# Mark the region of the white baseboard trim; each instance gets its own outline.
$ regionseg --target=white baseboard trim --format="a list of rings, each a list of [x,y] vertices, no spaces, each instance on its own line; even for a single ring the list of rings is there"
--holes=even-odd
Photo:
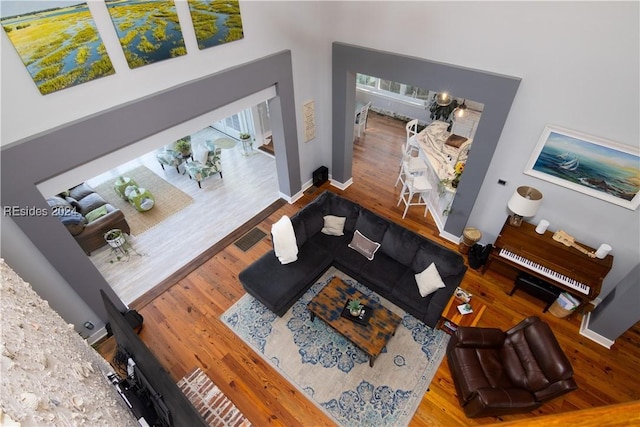
[[[580,335],[584,336],[589,339],[609,349],[612,347],[615,341],[609,339],[593,331],[588,329],[588,326],[591,312],[588,312],[583,316],[579,331]]]
[[[346,189],[351,185],[353,184],[353,179],[351,178],[344,183],[341,183],[336,181],[331,178],[330,180],[330,184],[335,187],[341,190],[345,190]]]
[[[456,244],[460,243],[460,236],[456,236],[450,233],[445,231],[441,231],[439,235],[439,236]]]
[[[87,344],[92,345],[96,343],[102,339],[107,336],[107,332],[106,327],[103,326],[103,327],[99,329],[87,338]]]

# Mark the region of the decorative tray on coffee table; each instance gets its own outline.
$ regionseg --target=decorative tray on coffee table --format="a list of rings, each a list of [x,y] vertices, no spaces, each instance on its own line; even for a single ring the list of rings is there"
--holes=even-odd
[[[367,306],[362,306],[359,316],[353,316],[350,312],[348,306],[351,300],[347,300],[347,301],[341,313],[341,316],[362,325],[367,325],[372,314],[372,309]]]

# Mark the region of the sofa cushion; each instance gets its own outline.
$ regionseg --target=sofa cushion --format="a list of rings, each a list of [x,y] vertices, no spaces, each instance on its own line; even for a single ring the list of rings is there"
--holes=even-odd
[[[93,193],[86,196],[81,199],[77,199],[81,209],[81,213],[86,216],[86,214],[106,204],[106,202],[98,193]]]
[[[425,242],[423,241],[417,251],[412,264],[412,269],[417,273],[422,271],[428,267],[431,263],[435,264],[442,278],[460,273],[465,267],[464,262],[461,261],[461,256],[454,252],[434,242]]]
[[[375,252],[380,248],[380,244],[369,239],[365,236],[358,230],[356,230],[351,241],[348,246],[356,251],[362,255],[370,261],[374,259]]]
[[[65,199],[73,208],[79,212],[81,211],[81,207],[78,201],[75,199],[69,196],[66,196]]]
[[[324,221],[324,225],[321,232],[328,235],[339,236],[344,235],[344,228],[346,217],[342,217],[331,215],[326,215],[323,217]]]
[[[434,263],[432,263],[426,269],[419,273],[415,275],[416,280],[420,295],[424,297],[436,291],[437,289],[444,288],[445,286],[436,267]]]
[[[74,236],[80,234],[84,229],[86,225],[87,221],[81,214],[77,212],[70,212],[66,212],[59,216],[60,220],[70,233]]]
[[[107,215],[107,207],[106,205],[102,205],[102,206],[88,212],[85,216],[86,219],[88,223],[90,223],[98,219],[103,216]]]
[[[348,243],[352,240],[353,233],[348,233],[342,236],[335,236],[329,235],[322,233],[318,233],[308,240],[311,241],[325,249],[333,253],[338,250],[342,247],[347,248]],[[354,250],[347,249],[351,252]]]
[[[48,204],[52,209],[53,214],[59,216],[58,213],[74,210],[70,203],[66,200],[58,196],[53,196],[46,200]]]
[[[307,236],[305,226],[303,221],[301,217],[295,214],[291,219],[292,224],[296,238],[296,243],[299,248],[307,241]]]
[[[411,266],[413,259],[420,244],[421,238],[413,232],[395,223],[390,223],[387,228],[381,243],[381,251],[405,266]]]
[[[385,231],[389,223],[389,221],[365,209],[361,209],[355,225],[356,229],[367,238],[376,242],[381,242]]]
[[[328,198],[325,204],[325,214],[327,214],[344,217],[346,218],[344,229],[349,232],[354,232],[356,228],[356,223],[360,210],[360,206],[350,200],[340,197],[333,196]]]
[[[417,318],[422,319],[424,313],[426,313],[429,306],[429,304],[435,293],[430,294],[425,297],[420,295],[416,280],[413,271],[407,270],[396,284],[391,293],[392,297],[397,301],[397,304],[404,308]]]
[[[321,205],[317,203],[311,203],[301,210],[298,214],[304,223],[307,237],[308,239],[321,231],[324,225],[324,215],[323,209]]]
[[[256,298],[271,310],[280,315],[286,311],[313,282],[318,277],[331,265],[332,257],[331,253],[311,242],[307,242],[304,246],[300,248],[297,261],[284,265],[279,262],[273,251],[270,251],[248,267],[239,274],[239,279],[247,292]]]
[[[373,260],[367,262],[359,271],[360,278],[364,281],[366,285],[371,286],[373,290],[379,293],[386,294],[390,293],[397,283],[403,276],[407,269],[407,267],[397,262],[397,261],[383,253],[378,252]]]
[[[86,183],[81,184],[72,188],[68,192],[68,196],[79,201],[80,200],[89,195],[95,193],[94,189]]]

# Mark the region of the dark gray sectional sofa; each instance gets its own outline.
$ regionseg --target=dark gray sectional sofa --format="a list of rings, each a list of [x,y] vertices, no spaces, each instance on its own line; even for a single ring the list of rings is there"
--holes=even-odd
[[[283,315],[313,284],[332,265],[393,303],[431,327],[435,327],[446,304],[463,278],[467,268],[461,255],[415,233],[368,210],[349,200],[329,191],[325,191],[291,218],[299,250],[297,262],[282,265],[272,250],[253,263],[239,274],[239,278],[246,291],[279,316]],[[427,267],[434,262],[446,286],[425,297],[420,296],[414,274],[418,274]],[[356,230],[381,245],[371,261],[348,246]],[[346,218],[343,236],[333,236],[322,233],[325,215],[332,215]]]

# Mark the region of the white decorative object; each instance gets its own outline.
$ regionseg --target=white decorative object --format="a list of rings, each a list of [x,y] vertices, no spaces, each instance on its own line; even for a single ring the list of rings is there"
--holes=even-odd
[[[600,245],[595,254],[597,258],[602,259],[604,259],[607,255],[612,249],[613,248],[609,245],[604,243]]]
[[[540,234],[544,234],[546,231],[549,225],[549,221],[542,219],[538,224],[538,225],[535,229],[536,233]]]

